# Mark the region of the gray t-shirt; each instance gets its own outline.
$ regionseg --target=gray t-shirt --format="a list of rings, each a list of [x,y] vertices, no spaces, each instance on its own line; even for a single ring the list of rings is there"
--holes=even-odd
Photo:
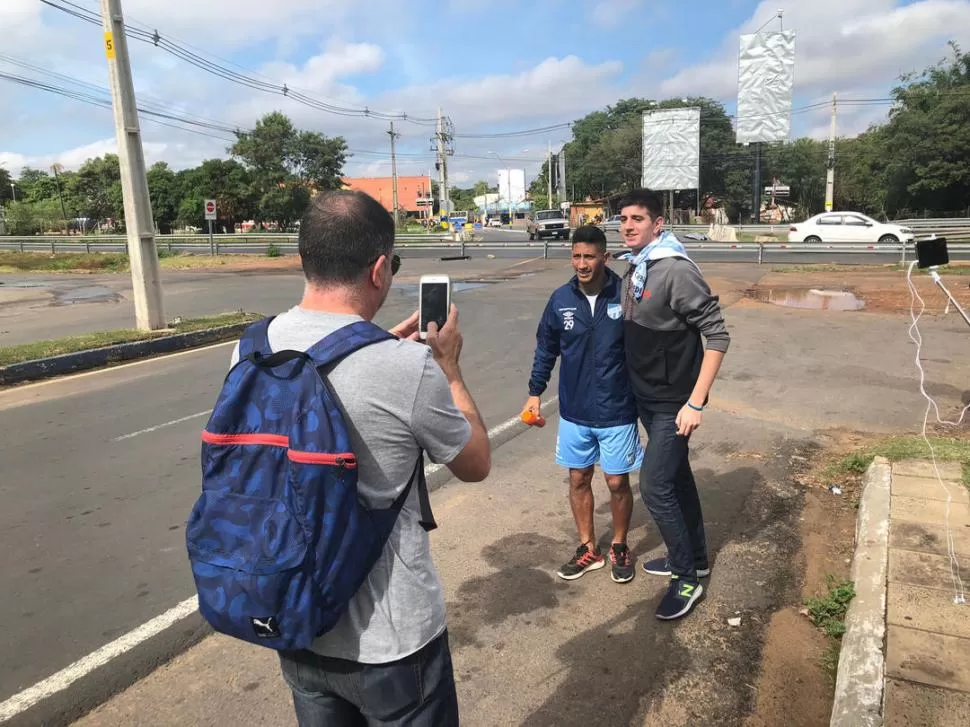
[[[358,488],[361,499],[368,506],[387,507],[400,494],[414,471],[420,447],[433,463],[448,464],[463,450],[471,435],[470,425],[454,403],[448,382],[427,346],[412,341],[394,340],[370,345],[344,358],[327,377],[344,411],[358,463]],[[320,655],[376,664],[397,660],[414,653],[442,633],[446,625],[443,589],[431,557],[428,534],[420,525],[420,509],[416,484],[412,490],[381,556],[336,626],[313,643],[310,649]],[[362,319],[357,316],[305,310],[297,306],[273,319],[267,334],[273,351],[287,349],[304,350],[342,326]],[[234,365],[238,359],[238,344],[231,357]]]

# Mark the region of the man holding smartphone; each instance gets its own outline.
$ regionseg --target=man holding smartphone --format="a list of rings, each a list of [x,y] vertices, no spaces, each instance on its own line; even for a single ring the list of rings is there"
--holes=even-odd
[[[640,417],[649,438],[640,479],[641,495],[663,538],[668,555],[643,563],[645,573],[670,578],[667,592],[656,609],[656,617],[667,621],[687,615],[705,592],[698,579],[711,574],[700,501],[688,458],[689,435],[701,424],[704,407],[730,341],[719,304],[700,271],[676,236],[665,230],[661,195],[646,188],[630,192],[620,203],[620,228],[624,243],[632,251],[623,257],[631,263],[623,278],[623,310],[626,357]]]
[[[525,410],[539,415],[540,396],[545,390],[557,359],[561,357],[559,391],[560,420],[556,450],[556,463],[569,469],[570,503],[581,543],[570,560],[558,569],[557,576],[570,581],[605,565],[605,558],[596,543],[594,529],[594,501],[591,486],[595,463],[600,462],[611,494],[613,537],[609,553],[612,580],[621,584],[633,580],[635,570],[626,539],[634,504],[628,474],[641,466],[643,453],[638,431],[637,414],[625,363],[620,278],[607,267],[607,242],[604,232],[593,224],[575,229],[572,242],[572,265],[576,276],[552,293],[537,329],[537,344]]]
[[[414,465],[422,451],[463,482],[479,482],[486,478],[491,468],[491,446],[482,417],[464,382],[459,361],[463,340],[456,307],[445,308],[443,324],[428,322],[425,343],[420,343],[418,312],[390,330],[397,337],[356,350],[330,368],[326,377],[349,423],[350,443],[358,461],[358,494],[367,508],[387,507],[416,479],[381,555],[337,624],[302,651],[278,652],[283,676],[290,688],[298,724],[304,727],[321,725],[404,724],[415,727],[455,727],[459,724],[458,703],[447,628],[444,590],[432,558],[428,534],[422,525],[420,474]],[[393,218],[376,199],[358,191],[323,191],[315,197],[301,220],[299,251],[306,281],[301,301],[271,320],[267,336],[271,350],[306,350],[326,336],[347,325],[375,317],[383,306],[402,261],[394,252],[395,230]],[[238,361],[238,345],[231,360]]]

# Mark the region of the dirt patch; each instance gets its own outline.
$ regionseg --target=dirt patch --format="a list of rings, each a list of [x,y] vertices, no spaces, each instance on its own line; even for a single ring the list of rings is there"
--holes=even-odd
[[[854,438],[840,435],[831,446],[818,454],[807,471],[796,478],[806,490],[799,528],[801,544],[793,563],[794,568],[801,576],[791,591],[789,605],[773,614],[767,627],[760,678],[757,683],[754,711],[745,722],[745,727],[775,727],[782,724],[798,727],[813,727],[828,723],[834,694],[831,642],[801,611],[806,600],[824,593],[830,573],[840,580],[849,575],[856,515],[853,492],[848,481],[842,481],[843,495],[834,495],[828,489],[831,465],[854,447]]]
[[[886,270],[882,268],[860,270],[847,267],[843,270],[774,272],[763,277],[751,290],[754,298],[767,296],[769,291],[774,289],[807,291],[811,289],[840,290],[851,292],[864,301],[866,311],[873,313],[908,313],[910,309],[911,295],[904,270]],[[935,285],[926,273],[914,272],[913,280],[919,293],[927,303],[927,313],[942,312],[946,302],[945,296]],[[944,272],[944,283],[957,300],[965,307],[970,305],[970,281],[966,275],[954,275],[948,278]]]

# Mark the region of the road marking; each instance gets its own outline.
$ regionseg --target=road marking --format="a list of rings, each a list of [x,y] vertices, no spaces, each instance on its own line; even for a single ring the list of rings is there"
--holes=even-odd
[[[197,596],[192,596],[165,612],[38,683],[0,703],[0,723],[6,722],[55,694],[68,688],[75,682],[116,658],[130,651],[197,610]],[[493,441],[514,427],[522,424],[518,415],[499,424],[489,431],[489,440]],[[208,413],[204,412],[125,436],[133,436]],[[558,394],[541,405],[541,410],[547,410],[558,403]],[[430,464],[424,469],[427,476],[442,469],[444,465]]]
[[[170,421],[151,427],[120,436],[112,438],[111,442],[117,442],[133,438],[143,434],[153,432],[166,427],[211,414],[212,410],[210,409],[205,411],[200,412],[183,417]]]
[[[106,664],[113,659],[124,654],[172,625],[181,619],[190,615],[197,609],[197,597],[193,596],[167,611],[119,638],[109,643],[35,685],[17,694],[0,704],[0,722],[6,721],[27,710],[47,698],[67,688],[76,681]]]
[[[0,398],[4,395],[11,395],[36,388],[68,382],[82,378],[110,373],[129,368],[148,364],[183,356],[199,353],[217,348],[237,344],[236,339],[193,349],[154,357],[71,375],[51,379],[21,386],[14,386],[0,392]]]
[[[544,258],[541,255],[536,257],[521,261],[510,266],[509,267],[510,269],[519,266],[532,262],[539,260]]]

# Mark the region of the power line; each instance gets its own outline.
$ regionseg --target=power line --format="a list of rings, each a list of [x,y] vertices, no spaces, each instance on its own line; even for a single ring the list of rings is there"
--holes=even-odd
[[[128,23],[124,31],[128,37],[156,47],[198,68],[223,79],[254,90],[286,97],[314,109],[337,115],[373,118],[383,120],[399,120],[421,125],[435,124],[438,119],[409,115],[405,113],[395,113],[341,106],[318,99],[297,89],[288,87],[286,83],[261,80],[250,73],[241,73],[207,59],[184,46],[162,36],[157,30],[152,32],[139,29]],[[43,4],[93,25],[101,27],[102,23],[99,15],[69,0],[40,0]]]
[[[0,60],[76,87],[75,88],[30,78],[16,74],[0,72],[0,79],[105,109],[111,109],[110,93],[107,88],[79,80],[70,76],[43,68],[0,52]],[[245,131],[230,123],[200,116],[173,111],[165,102],[155,98],[155,103],[140,101],[138,112],[147,116],[145,120],[160,125],[227,142],[235,142],[240,134],[251,133],[251,129]],[[396,151],[397,156],[416,161],[433,159],[435,155],[429,152],[416,152]],[[384,151],[348,148],[347,152],[353,155],[371,156],[390,159],[390,152]],[[453,156],[470,159],[493,160],[488,156],[458,153]],[[538,163],[542,160],[522,157],[517,161]],[[195,128],[188,128],[165,121],[172,121]],[[221,132],[226,135],[208,133],[214,131]]]

